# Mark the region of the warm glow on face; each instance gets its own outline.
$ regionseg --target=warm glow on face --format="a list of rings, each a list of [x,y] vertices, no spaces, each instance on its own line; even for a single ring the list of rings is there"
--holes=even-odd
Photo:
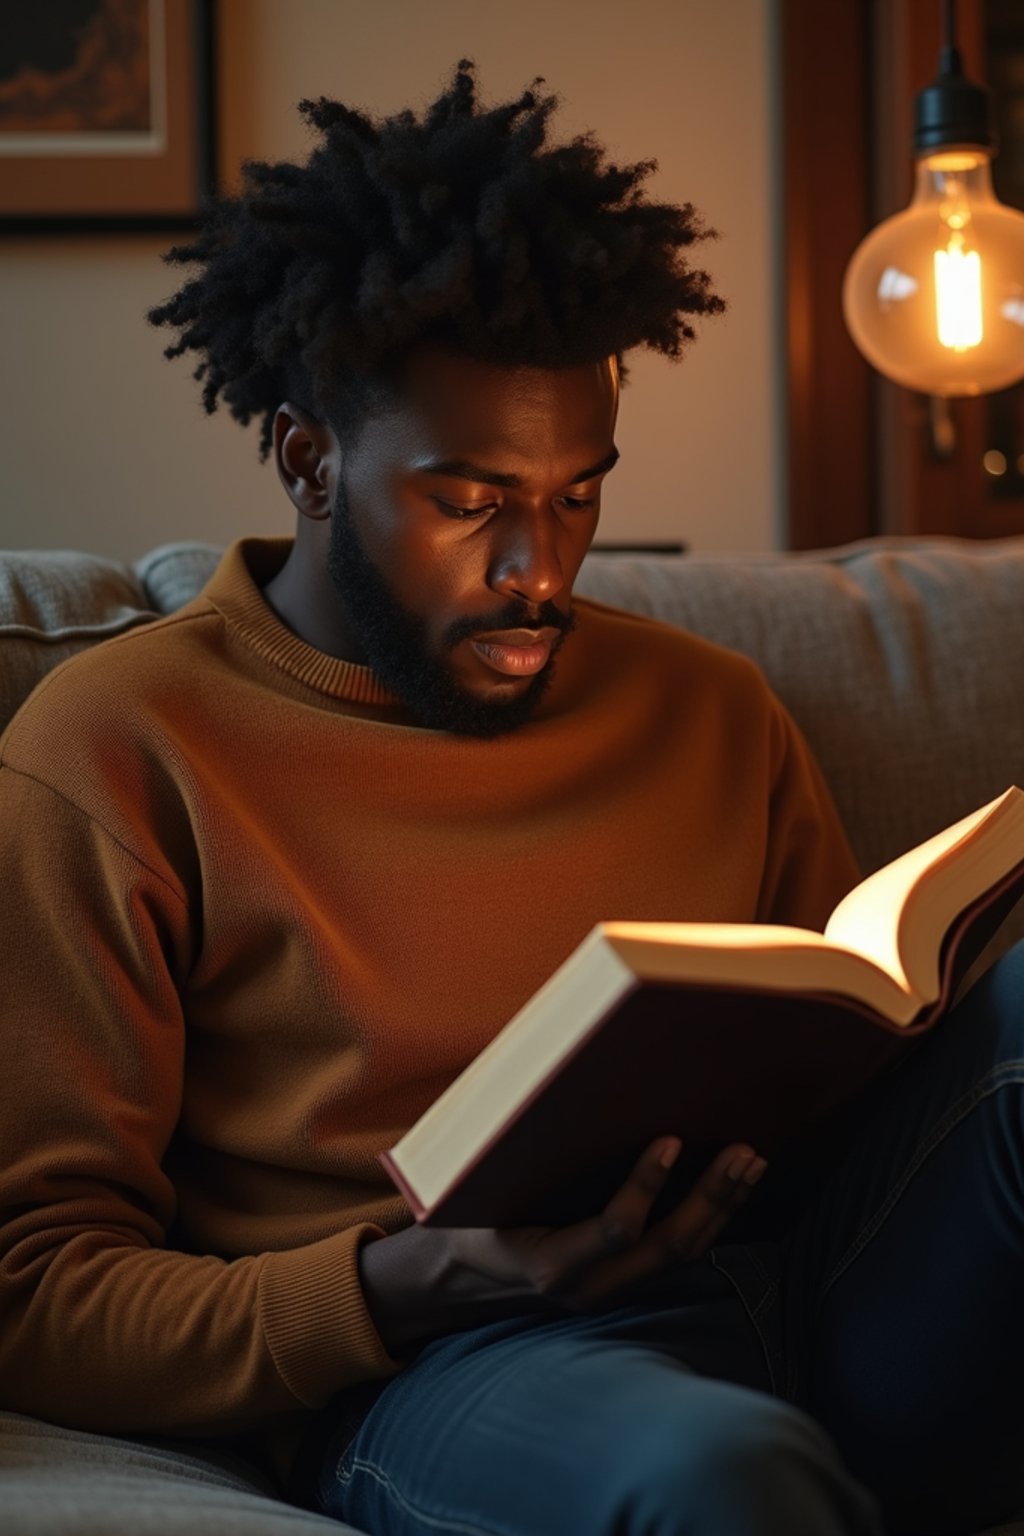
[[[963,250],[963,237],[956,231],[951,237],[947,249],[934,251],[937,333],[941,344],[958,352],[980,345],[983,338],[981,291],[981,264],[979,252]]]

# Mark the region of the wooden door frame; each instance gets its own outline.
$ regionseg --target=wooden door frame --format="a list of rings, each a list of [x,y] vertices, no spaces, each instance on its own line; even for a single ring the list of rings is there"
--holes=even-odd
[[[863,147],[870,141],[868,101],[870,14],[863,0],[780,0],[781,113],[783,176],[785,330],[787,391],[788,547],[798,549],[852,541],[875,532],[874,401],[869,367],[847,334],[840,307],[841,282],[849,256],[870,223],[870,164]]]

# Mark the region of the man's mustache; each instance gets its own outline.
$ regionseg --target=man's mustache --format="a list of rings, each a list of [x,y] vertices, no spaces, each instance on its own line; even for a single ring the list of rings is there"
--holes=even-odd
[[[576,627],[573,613],[566,614],[549,602],[543,603],[533,610],[526,604],[513,600],[492,615],[458,619],[445,631],[444,646],[450,649],[462,641],[479,634],[493,635],[502,630],[554,628],[564,635]]]

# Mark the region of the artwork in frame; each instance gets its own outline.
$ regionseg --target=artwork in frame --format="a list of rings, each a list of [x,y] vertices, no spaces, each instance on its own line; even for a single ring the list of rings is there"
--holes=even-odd
[[[203,199],[214,187],[213,85],[213,0],[46,0],[42,3],[6,6],[0,34],[0,230],[15,232],[187,229],[195,226]]]

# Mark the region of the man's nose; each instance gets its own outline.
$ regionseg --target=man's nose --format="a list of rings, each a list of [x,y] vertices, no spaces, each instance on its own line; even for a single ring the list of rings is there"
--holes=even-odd
[[[496,544],[492,553],[488,581],[490,588],[504,596],[517,598],[536,604],[556,598],[562,590],[566,578],[561,548],[563,531],[553,510],[533,508],[512,516],[507,508],[503,527],[496,530]]]

